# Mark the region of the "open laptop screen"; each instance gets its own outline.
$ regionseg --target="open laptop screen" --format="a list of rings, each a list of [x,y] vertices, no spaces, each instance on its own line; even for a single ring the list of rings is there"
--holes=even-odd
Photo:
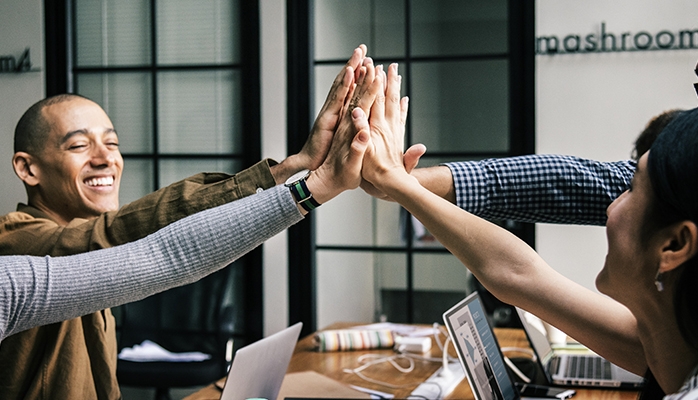
[[[457,351],[458,355],[476,399],[482,400],[497,399],[519,399],[519,393],[509,376],[498,344],[489,323],[477,292],[470,295],[444,313],[443,318]]]

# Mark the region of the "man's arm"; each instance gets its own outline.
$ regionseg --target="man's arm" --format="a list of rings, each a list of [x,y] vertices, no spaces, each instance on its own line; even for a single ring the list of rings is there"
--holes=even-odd
[[[525,156],[476,161],[448,163],[437,167],[415,169],[412,173],[425,188],[469,212],[487,219],[510,219],[523,222],[536,222],[593,225],[606,225],[606,209],[611,202],[629,187],[636,165],[634,161],[600,162],[570,156],[550,155],[529,155]]]
[[[66,255],[115,246],[142,238],[171,223],[194,213],[234,201],[275,185],[275,181],[269,170],[269,161],[265,160],[246,170],[234,175],[219,173],[204,173],[195,175],[152,193],[127,205],[116,211],[105,213],[92,220],[76,219],[66,226],[61,226],[48,219],[22,212],[12,213],[0,218],[0,255],[17,254],[17,250],[21,248],[25,255]]]

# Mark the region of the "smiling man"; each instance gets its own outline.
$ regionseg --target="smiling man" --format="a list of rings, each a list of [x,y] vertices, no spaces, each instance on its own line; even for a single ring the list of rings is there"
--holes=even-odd
[[[39,119],[34,112],[28,112],[19,124],[15,140],[14,169],[19,178],[24,182],[30,206],[46,214],[49,218],[62,225],[66,225],[75,218],[93,218],[105,212],[119,209],[119,187],[123,166],[123,159],[119,151],[117,134],[110,119],[100,106],[88,99],[73,95],[56,97],[46,102],[41,110],[42,115]],[[43,129],[33,129],[31,120],[46,125]]]

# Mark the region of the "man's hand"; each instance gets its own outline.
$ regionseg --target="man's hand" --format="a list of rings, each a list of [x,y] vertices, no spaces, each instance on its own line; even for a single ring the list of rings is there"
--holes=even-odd
[[[363,156],[369,137],[368,132],[357,132],[352,121],[352,110],[358,109],[367,110],[371,108],[375,98],[384,90],[385,75],[382,71],[382,67],[375,68],[369,58],[361,68],[358,80],[350,102],[344,107],[345,111],[333,137],[329,151],[325,160],[318,169],[314,171],[308,179],[308,187],[318,202],[322,203],[334,197],[343,191],[357,188],[361,181],[361,168]]]
[[[355,49],[351,57],[335,79],[324,103],[315,121],[309,136],[300,152],[291,156],[272,168],[272,172],[277,183],[282,183],[295,172],[304,169],[315,170],[320,166],[327,156],[334,133],[346,107],[349,99],[352,95],[360,72],[364,63],[367,50],[364,44]]]

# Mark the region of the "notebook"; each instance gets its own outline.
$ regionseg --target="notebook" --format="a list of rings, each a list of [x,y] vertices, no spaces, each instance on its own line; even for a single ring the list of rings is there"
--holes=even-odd
[[[301,331],[302,323],[300,322],[281,331],[239,349],[236,353],[229,371],[220,399],[225,400],[243,400],[251,398],[277,399],[278,394]]]
[[[516,307],[517,312],[540,367],[544,373],[547,383],[562,386],[589,387],[640,388],[645,383],[643,378],[611,363],[597,354],[574,354],[556,353],[543,333],[526,318],[526,312]]]
[[[509,375],[505,365],[502,353],[492,329],[488,321],[478,293],[474,292],[443,314],[444,322],[453,341],[459,359],[476,400],[485,400],[498,399],[507,400],[530,399],[535,397],[522,397],[519,389]],[[554,396],[564,399],[573,396],[574,390],[558,391]]]

